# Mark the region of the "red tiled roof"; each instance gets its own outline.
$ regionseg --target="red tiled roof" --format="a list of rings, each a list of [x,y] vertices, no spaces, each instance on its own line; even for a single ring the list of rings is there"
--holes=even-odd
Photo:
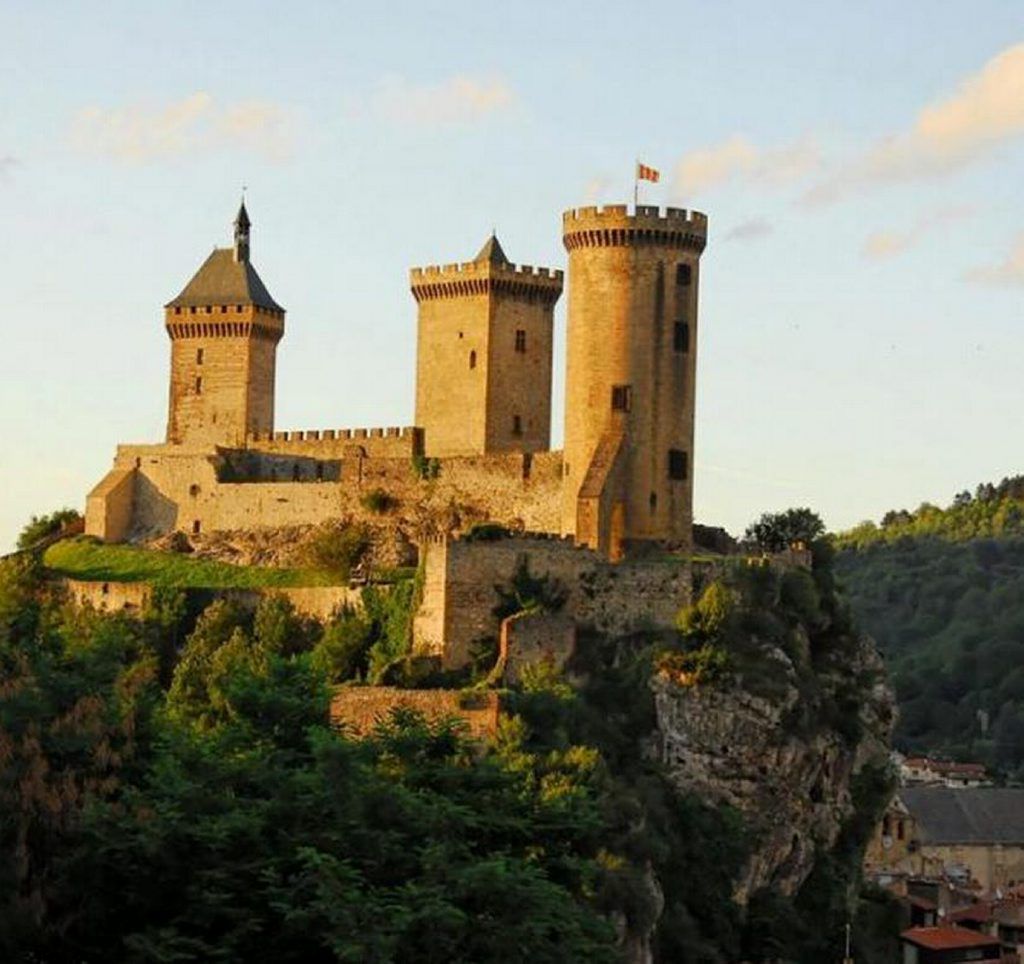
[[[903,940],[925,948],[938,950],[956,948],[968,948],[997,946],[1001,944],[998,938],[971,930],[954,926],[939,926],[935,927],[918,927],[909,929],[900,934]]]
[[[960,921],[971,921],[979,923],[988,923],[992,918],[992,907],[989,902],[981,901],[949,912],[946,919],[951,922]]]

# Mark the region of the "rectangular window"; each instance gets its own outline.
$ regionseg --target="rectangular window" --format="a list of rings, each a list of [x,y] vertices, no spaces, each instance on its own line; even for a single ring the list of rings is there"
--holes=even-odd
[[[674,327],[673,346],[675,351],[684,353],[689,351],[689,326],[687,322],[681,321],[676,321]]]
[[[526,350],[526,334],[525,330],[520,329],[515,332],[515,351],[523,354]]]
[[[670,480],[686,480],[687,476],[687,453],[682,450],[670,449],[668,455],[668,472]]]
[[[195,392],[197,395],[202,393],[202,377],[196,377],[195,382]]]
[[[196,354],[196,365],[202,365],[204,360],[204,348],[198,348]]]
[[[631,385],[613,385],[611,402],[613,411],[629,412],[631,409]]]
[[[692,275],[692,270],[690,265],[686,264],[678,264],[676,270],[676,285],[680,287],[685,287],[691,285]]]
[[[513,421],[512,434],[516,436],[522,436],[522,428],[521,417],[518,415],[513,415]]]

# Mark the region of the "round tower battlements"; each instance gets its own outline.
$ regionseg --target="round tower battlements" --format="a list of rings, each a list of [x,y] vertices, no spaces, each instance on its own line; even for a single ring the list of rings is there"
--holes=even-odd
[[[543,300],[557,301],[563,289],[564,275],[562,270],[508,263],[497,264],[477,261],[418,267],[410,269],[410,287],[416,302],[437,298],[447,298],[485,294],[492,290],[505,294],[539,297]]]
[[[639,245],[653,245],[703,251],[707,240],[707,217],[704,213],[680,208],[637,205],[630,211],[629,205],[607,205],[576,208],[563,212],[563,242],[567,250],[588,247],[613,247]]]

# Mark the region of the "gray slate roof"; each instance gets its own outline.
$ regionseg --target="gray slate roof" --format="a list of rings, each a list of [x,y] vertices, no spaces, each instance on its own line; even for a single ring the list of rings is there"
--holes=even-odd
[[[1024,789],[984,788],[909,787],[898,791],[898,796],[915,819],[923,842],[934,844],[1000,843],[1005,844],[1024,844]]]
[[[284,310],[271,296],[251,263],[235,261],[232,248],[215,248],[183,290],[165,307],[182,307],[230,304],[252,305],[278,311]]]
[[[474,259],[474,263],[488,263],[495,266],[500,266],[510,264],[496,236],[492,234]]]

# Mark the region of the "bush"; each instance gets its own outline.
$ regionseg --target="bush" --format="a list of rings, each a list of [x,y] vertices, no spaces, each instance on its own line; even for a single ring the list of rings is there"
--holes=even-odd
[[[413,455],[412,462],[414,471],[419,478],[425,480],[432,480],[437,478],[440,474],[441,464],[439,459],[435,458],[428,458],[421,454]]]
[[[511,580],[507,586],[494,586],[501,602],[493,610],[494,615],[500,619],[523,612],[553,613],[559,611],[565,603],[568,593],[560,581],[547,574],[536,576],[531,575],[527,556],[523,556],[520,560]]]
[[[485,542],[496,541],[511,537],[512,531],[507,527],[495,522],[474,523],[463,537],[465,541],[474,542]]]
[[[715,646],[705,645],[698,649],[687,652],[669,651],[664,652],[657,658],[656,669],[683,684],[709,684],[720,681],[728,674],[730,662],[727,652]]]
[[[40,516],[33,515],[28,523],[22,530],[17,540],[17,549],[22,550],[31,548],[42,540],[59,532],[63,528],[70,523],[79,521],[82,517],[78,511],[70,508],[62,508],[48,515]]]
[[[306,546],[307,563],[317,568],[329,570],[342,579],[348,579],[352,568],[362,560],[369,546],[368,536],[364,526],[342,525],[322,528],[317,531]]]
[[[378,487],[370,491],[363,495],[360,501],[364,508],[376,514],[385,514],[393,510],[398,504],[398,499],[383,489]]]
[[[312,666],[323,673],[329,683],[338,683],[353,679],[366,673],[369,649],[373,641],[373,626],[370,620],[347,605],[338,612],[325,629],[321,639],[312,652]]]

